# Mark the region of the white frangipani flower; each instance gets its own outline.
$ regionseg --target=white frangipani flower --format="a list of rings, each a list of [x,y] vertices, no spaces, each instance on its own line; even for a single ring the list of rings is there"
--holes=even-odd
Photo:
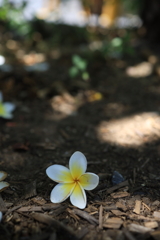
[[[50,196],[51,202],[55,203],[59,203],[64,201],[65,200],[69,197],[72,204],[77,207],[81,209],[85,208],[87,203],[86,194],[84,190],[92,190],[97,186],[99,182],[99,178],[96,174],[88,172],[86,172],[87,166],[87,162],[86,158],[81,152],[77,151],[71,156],[71,157],[69,161],[69,170],[68,168],[61,165],[57,165],[57,164],[51,166],[46,169],[46,174],[47,174],[49,178],[58,183],[53,189]]]
[[[12,119],[13,117],[12,112],[15,108],[15,104],[8,102],[4,102],[3,104],[3,96],[1,91],[0,94],[0,117],[7,119]]]
[[[0,223],[2,220],[3,215],[1,211],[0,212]]]
[[[9,187],[9,183],[8,183],[4,181],[3,180],[7,177],[7,173],[3,171],[0,171],[0,192],[4,190],[8,187]]]

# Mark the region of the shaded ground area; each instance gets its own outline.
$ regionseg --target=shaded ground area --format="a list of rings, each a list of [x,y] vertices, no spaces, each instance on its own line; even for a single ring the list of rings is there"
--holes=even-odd
[[[33,239],[44,240],[67,239],[81,239],[85,240],[98,239],[126,239],[130,240],[139,239],[159,239],[160,235],[160,200],[160,172],[159,168],[160,154],[160,86],[158,57],[151,52],[147,54],[137,51],[139,62],[145,61],[151,65],[151,75],[145,76],[146,69],[139,72],[135,67],[135,79],[134,74],[134,68],[132,68],[132,76],[128,76],[128,66],[138,64],[137,58],[128,58],[121,60],[102,59],[97,55],[96,60],[89,63],[90,80],[86,81],[79,79],[69,79],[67,76],[70,59],[70,54],[65,54],[57,60],[50,59],[50,69],[46,72],[27,72],[19,63],[15,64],[13,72],[7,73],[2,73],[0,85],[6,100],[14,100],[17,106],[12,122],[0,119],[1,140],[0,169],[5,171],[9,174],[7,180],[10,184],[9,188],[0,194],[0,207],[4,214],[2,223],[0,225],[0,233],[3,239],[17,239],[24,240]],[[100,184],[93,192],[87,192],[88,203],[86,209],[80,210],[72,206],[68,200],[60,204],[54,204],[50,202],[50,192],[55,184],[46,175],[45,171],[47,167],[55,163],[67,166],[70,156],[77,150],[83,152],[88,160],[88,171],[100,175]],[[118,171],[124,177],[124,181],[113,187],[112,178],[114,171]]]

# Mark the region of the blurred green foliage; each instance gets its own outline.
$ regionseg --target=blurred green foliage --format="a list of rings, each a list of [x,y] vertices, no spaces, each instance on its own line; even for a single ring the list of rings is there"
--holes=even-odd
[[[87,61],[79,56],[80,55],[73,55],[72,58],[72,64],[73,64],[71,68],[69,70],[69,76],[72,78],[80,77],[84,80],[88,80],[89,78],[89,74],[87,70]]]
[[[116,58],[120,58],[126,55],[131,56],[135,55],[134,54],[134,50],[132,46],[131,45],[131,35],[127,30],[123,37],[116,37],[112,39],[109,41],[104,41],[102,46],[100,50],[104,56],[105,57],[107,56]]]
[[[122,5],[122,7],[125,13],[139,14],[141,9],[144,2],[144,0],[120,0]]]
[[[25,19],[23,15],[23,11],[27,4],[27,1],[23,1],[16,6],[15,3],[12,2],[8,0],[3,0],[1,4],[0,11],[0,18],[1,22],[3,22],[6,29],[7,30],[15,31],[15,34],[24,35],[28,34],[28,33],[30,30],[30,26],[29,22]]]

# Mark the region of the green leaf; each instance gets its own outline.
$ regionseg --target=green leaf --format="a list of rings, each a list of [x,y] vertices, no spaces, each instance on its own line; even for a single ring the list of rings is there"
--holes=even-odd
[[[86,60],[82,59],[80,56],[76,55],[75,54],[72,58],[72,61],[75,66],[79,69],[83,71],[86,69],[87,65],[87,64]]]
[[[79,71],[77,67],[75,66],[71,67],[69,70],[69,74],[71,78],[75,78],[79,73]]]
[[[84,80],[88,80],[89,78],[89,73],[87,72],[83,72],[82,75],[82,79]]]

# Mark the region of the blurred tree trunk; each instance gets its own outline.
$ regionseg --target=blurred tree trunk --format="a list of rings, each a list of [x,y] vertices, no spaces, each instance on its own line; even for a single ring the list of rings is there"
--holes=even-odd
[[[91,0],[91,13],[99,15],[102,13],[103,0]]]
[[[146,31],[146,36],[149,41],[152,42],[158,43],[160,40],[160,0],[143,0],[142,10],[141,12],[141,16],[143,23],[143,25]]]

